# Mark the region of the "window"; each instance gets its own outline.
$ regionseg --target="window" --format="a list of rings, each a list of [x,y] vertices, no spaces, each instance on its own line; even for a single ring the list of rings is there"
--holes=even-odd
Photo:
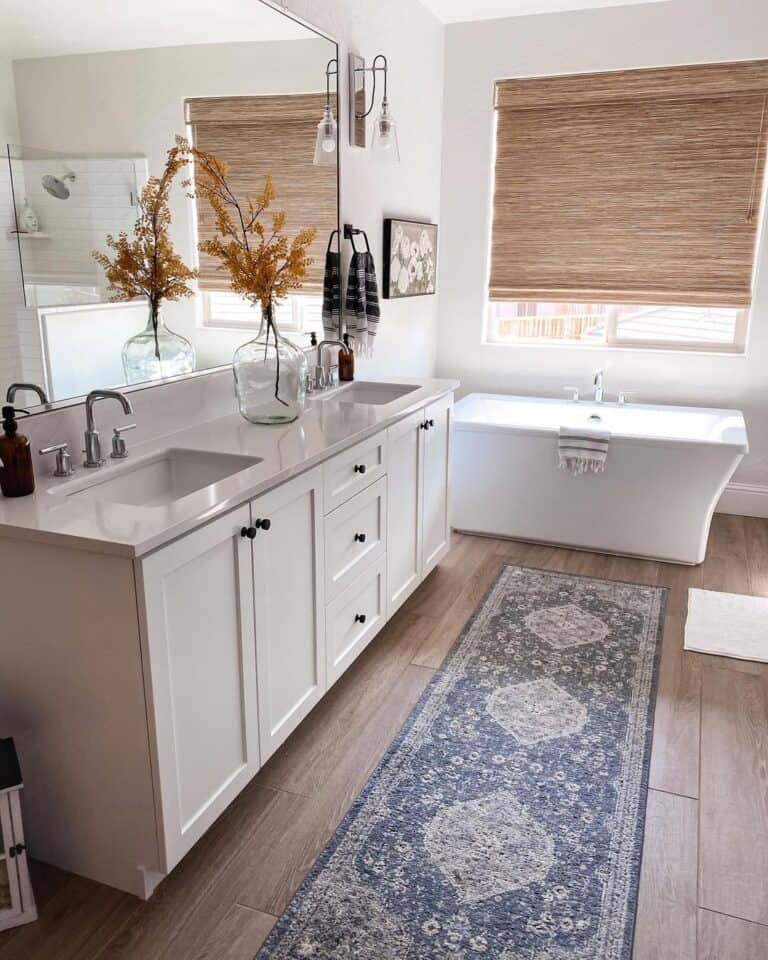
[[[253,331],[257,330],[260,322],[260,315],[257,309],[239,295],[232,292],[210,291],[203,295],[203,323],[205,327],[223,329],[247,329]],[[275,304],[275,318],[281,333],[308,334],[313,331],[319,334],[323,333],[322,314],[322,298],[318,296],[292,295]]]
[[[748,311],[728,308],[622,305],[517,301],[493,301],[489,304],[486,340],[491,343],[532,342],[536,341],[621,347],[667,348],[724,352],[743,352],[746,336]]]
[[[768,61],[517,80],[500,81],[496,87],[496,155],[487,340],[493,342],[537,340],[619,346],[738,351],[744,347],[763,194],[768,126]]]

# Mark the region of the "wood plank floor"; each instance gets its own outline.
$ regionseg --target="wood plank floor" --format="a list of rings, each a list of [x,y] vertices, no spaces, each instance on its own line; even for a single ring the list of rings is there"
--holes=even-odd
[[[685,653],[681,647],[689,586],[768,596],[768,521],[716,515],[705,564],[695,569],[528,544],[456,535],[451,553],[309,717],[147,903],[41,864],[32,864],[40,917],[36,923],[0,935],[1,960],[250,960],[401,725],[503,563],[508,562],[573,573],[661,585],[669,588],[654,736],[645,844],[634,953],[635,960],[761,960],[768,957],[768,666]]]

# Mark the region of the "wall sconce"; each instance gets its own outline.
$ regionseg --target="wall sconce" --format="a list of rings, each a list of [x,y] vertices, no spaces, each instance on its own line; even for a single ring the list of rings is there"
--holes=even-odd
[[[383,73],[384,79],[383,97],[380,111],[376,119],[372,149],[378,160],[388,163],[400,163],[400,155],[396,123],[391,115],[387,89],[388,71],[388,62],[386,56],[380,54],[375,57],[371,67],[367,67],[363,57],[353,53],[350,58],[350,145],[366,148],[367,144],[366,118],[373,112],[376,98],[376,82],[378,73]],[[373,86],[370,107],[367,103],[366,74],[372,74]]]
[[[335,166],[337,162],[337,123],[334,117],[331,101],[330,81],[332,76],[338,76],[338,62],[335,58],[328,62],[326,69],[326,103],[322,119],[318,124],[313,165],[324,165]]]

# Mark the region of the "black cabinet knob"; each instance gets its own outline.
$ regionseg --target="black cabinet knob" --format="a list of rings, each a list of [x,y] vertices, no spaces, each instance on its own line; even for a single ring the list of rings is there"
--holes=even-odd
[[[423,422],[419,425],[421,430],[427,430],[428,428],[428,424],[425,420],[425,422]]]
[[[241,538],[247,538],[251,540],[255,539],[258,530],[254,527],[243,527],[241,530]]]
[[[354,538],[355,542],[365,543],[366,541],[366,534],[364,533],[355,533]]]
[[[362,614],[357,614],[355,617],[355,622],[359,622],[361,624],[365,624],[366,620],[366,615]]]
[[[271,520],[267,519],[257,519],[255,522],[255,527],[262,530],[267,531],[271,528]]]
[[[363,475],[366,473],[366,467],[363,463],[362,465],[355,465],[354,468],[354,472]]]
[[[433,427],[435,426],[435,422],[434,419],[431,419],[427,421],[429,427]]]

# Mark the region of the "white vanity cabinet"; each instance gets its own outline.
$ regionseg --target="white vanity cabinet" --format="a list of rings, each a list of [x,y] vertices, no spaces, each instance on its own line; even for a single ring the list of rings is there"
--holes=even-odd
[[[387,433],[389,502],[388,509],[388,573],[387,582],[388,616],[392,615],[447,553],[450,543],[449,465],[451,426],[452,396],[447,396],[390,427]]]
[[[240,533],[250,527],[251,513],[248,504],[146,557],[137,564],[143,644],[145,648],[145,684],[151,700],[154,735],[154,767],[157,784],[157,814],[161,822],[160,870],[171,870],[260,768],[254,633],[254,585],[250,541]]]
[[[318,467],[253,501],[251,505],[251,522],[256,535],[253,541],[253,569],[261,760],[263,764],[318,702],[326,690],[322,484],[322,467]]]
[[[367,646],[448,549],[448,473],[452,396],[447,395],[394,422],[385,420],[369,436],[211,520],[203,516],[183,534],[137,556],[120,542],[92,549],[61,537],[54,543],[0,535],[0,606],[9,611],[0,645],[0,726],[14,735],[25,772],[25,817],[31,856],[145,898],[192,847]]]
[[[422,555],[421,574],[422,578],[430,573],[448,551],[450,544],[449,464],[451,435],[452,397],[445,397],[428,406],[425,411],[425,426],[422,432],[423,456],[422,495]]]
[[[138,565],[144,601],[142,623],[155,732],[155,774],[158,785],[158,816],[162,819],[161,870],[171,870],[325,693],[325,652],[321,522],[322,469],[318,467],[146,557]]]

